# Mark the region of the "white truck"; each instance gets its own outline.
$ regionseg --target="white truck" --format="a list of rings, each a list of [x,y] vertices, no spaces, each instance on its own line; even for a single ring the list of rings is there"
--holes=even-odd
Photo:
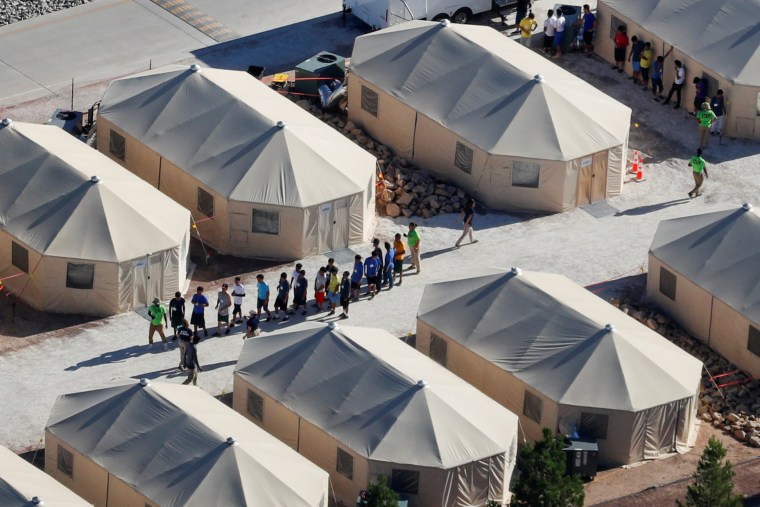
[[[473,16],[492,9],[497,9],[514,4],[517,0],[344,0],[344,12],[353,14],[374,30],[381,29],[408,21],[421,19],[437,21],[447,19],[457,23],[466,23]]]

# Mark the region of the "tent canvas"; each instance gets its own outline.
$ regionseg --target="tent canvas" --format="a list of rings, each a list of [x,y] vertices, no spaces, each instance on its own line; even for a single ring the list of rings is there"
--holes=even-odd
[[[442,177],[456,181],[493,207],[563,211],[583,202],[618,195],[622,188],[630,115],[630,109],[540,56],[487,27],[414,21],[356,38],[352,57],[349,89],[349,118],[401,154]],[[589,197],[585,191],[583,169],[593,166],[590,161],[596,154],[603,187]],[[537,182],[530,180],[531,163],[539,165]]]
[[[100,107],[98,125],[99,149],[188,208],[199,223],[198,232],[203,240],[221,252],[254,257],[295,258],[344,247],[368,239],[374,227],[374,157],[295,104],[244,72],[194,67],[169,66],[114,81],[106,91]],[[124,149],[113,152],[111,138],[116,138]],[[201,202],[201,190],[207,193],[210,206]],[[317,228],[326,228],[322,242]],[[262,227],[257,212],[268,222]]]
[[[475,505],[490,498],[506,501],[509,497],[507,489],[514,463],[517,444],[517,417],[458,378],[385,331],[314,323],[306,323],[247,342],[236,367],[233,407],[329,471],[338,498],[348,504],[355,500],[357,492],[380,472],[392,477],[395,469],[418,474],[418,491],[410,495],[410,505]],[[337,471],[334,458],[338,449],[353,456],[355,480],[349,481]],[[486,482],[470,478],[473,469],[485,469]],[[249,393],[261,400],[259,409],[251,410]]]
[[[46,471],[97,505],[141,504],[156,506],[327,506],[328,475],[197,387],[141,381],[120,381],[101,388],[59,396],[46,426]],[[59,458],[62,451],[67,459]]]
[[[36,308],[49,311],[106,315],[126,311],[136,306],[148,304],[153,297],[167,299],[183,287],[186,278],[189,243],[189,213],[181,207],[121,167],[57,127],[12,122],[0,128],[0,176],[4,180],[0,192],[0,251],[4,252],[0,273],[3,277],[22,272],[28,275],[10,279],[8,285],[20,297]],[[91,288],[72,287],[72,264],[78,267],[91,265]],[[25,261],[14,265],[20,252]]]
[[[610,464],[626,464],[688,446],[696,409],[694,402],[701,376],[701,363],[660,336],[563,276],[515,271],[427,285],[418,314],[417,347],[521,416],[521,426],[528,439],[539,439],[544,425],[567,434],[577,430],[599,438],[600,460]]]

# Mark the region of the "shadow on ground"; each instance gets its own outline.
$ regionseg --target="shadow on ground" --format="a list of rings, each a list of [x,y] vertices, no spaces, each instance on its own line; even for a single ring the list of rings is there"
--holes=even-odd
[[[632,208],[622,211],[617,212],[614,216],[637,216],[659,211],[666,208],[687,203],[692,200],[688,198],[671,200],[667,202],[659,203]]]

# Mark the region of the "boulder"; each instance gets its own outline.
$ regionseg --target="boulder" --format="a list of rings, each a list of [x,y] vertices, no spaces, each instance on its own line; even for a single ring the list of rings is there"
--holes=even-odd
[[[409,205],[412,201],[413,199],[413,195],[409,193],[403,192],[397,197],[396,202],[397,204],[401,206],[405,206]]]
[[[751,447],[758,448],[760,448],[760,437],[756,436],[753,436],[748,439],[748,443],[749,443]]]
[[[740,420],[740,418],[737,414],[733,413],[729,413],[726,417],[726,419],[727,421],[732,423],[736,422]]]
[[[746,434],[743,430],[739,429],[735,429],[733,433],[733,436],[738,440],[743,442],[746,438]]]
[[[653,318],[650,318],[646,319],[646,326],[653,330],[656,330],[658,327],[656,320],[652,319]]]
[[[393,203],[389,203],[386,207],[386,211],[387,215],[393,218],[395,218],[401,215],[401,210],[397,204]]]

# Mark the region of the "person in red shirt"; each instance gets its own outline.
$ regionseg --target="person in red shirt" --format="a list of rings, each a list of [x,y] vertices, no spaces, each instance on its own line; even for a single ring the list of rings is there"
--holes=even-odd
[[[614,51],[615,65],[611,66],[613,70],[617,69],[619,73],[624,72],[624,68],[626,56],[627,48],[629,44],[629,39],[626,32],[626,28],[621,25],[614,37],[614,41],[615,47]]]

